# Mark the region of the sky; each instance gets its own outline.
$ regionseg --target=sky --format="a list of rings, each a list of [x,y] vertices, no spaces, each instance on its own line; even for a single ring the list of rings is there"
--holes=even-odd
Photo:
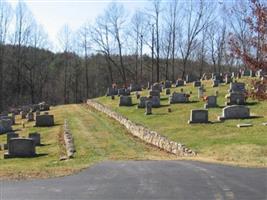
[[[38,24],[41,24],[49,36],[49,38],[54,44],[57,41],[58,33],[63,26],[63,25],[68,24],[74,31],[78,29],[83,24],[88,21],[93,23],[95,18],[104,12],[105,9],[110,2],[118,2],[122,3],[128,12],[126,13],[130,13],[134,12],[134,10],[142,8],[146,6],[148,2],[147,0],[92,0],[23,0],[27,5],[33,14]],[[7,0],[12,6],[14,9],[18,1],[19,0]]]

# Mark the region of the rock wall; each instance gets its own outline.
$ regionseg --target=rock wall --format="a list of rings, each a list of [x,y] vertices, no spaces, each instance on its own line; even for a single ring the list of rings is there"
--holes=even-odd
[[[145,127],[141,125],[135,123],[131,121],[125,117],[111,110],[107,107],[93,100],[88,100],[86,104],[90,106],[97,110],[104,113],[110,117],[114,119],[124,126],[125,126],[128,131],[133,135],[139,138],[147,143],[151,144],[170,153],[174,154],[178,156],[192,156],[196,155],[196,153],[183,145],[183,144],[173,141],[171,141],[165,137],[154,131],[152,131]]]
[[[74,139],[68,127],[67,120],[65,120],[64,125],[64,138],[66,149],[67,154],[68,158],[73,158],[75,152],[76,152],[74,144]]]

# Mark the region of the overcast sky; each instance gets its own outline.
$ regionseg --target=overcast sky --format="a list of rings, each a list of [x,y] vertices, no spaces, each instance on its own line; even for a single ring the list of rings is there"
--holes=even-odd
[[[95,22],[93,21],[98,15],[102,14],[109,3],[113,1],[109,0],[23,0],[27,5],[33,14],[38,23],[42,25],[49,36],[50,40],[54,43],[57,39],[57,35],[59,31],[63,25],[68,24],[73,30],[77,30],[81,25],[87,21]],[[146,0],[113,0],[114,2],[118,2],[122,3],[130,15],[135,9],[136,9],[145,7],[149,2]],[[7,0],[15,9],[18,0]]]

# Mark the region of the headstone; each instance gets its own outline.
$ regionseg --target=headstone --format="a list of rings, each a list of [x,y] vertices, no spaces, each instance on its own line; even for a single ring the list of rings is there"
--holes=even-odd
[[[250,77],[255,77],[256,75],[254,71],[252,70],[250,70]]]
[[[229,102],[227,102],[227,105],[244,105],[246,103],[245,94],[243,93],[238,93],[234,92],[233,94],[233,92],[229,94]]]
[[[16,123],[16,115],[13,113],[11,113],[12,124],[15,125]]]
[[[167,80],[165,82],[165,88],[171,88],[172,84],[171,81]]]
[[[240,128],[247,127],[251,127],[253,125],[251,124],[237,124],[237,127]]]
[[[140,97],[140,94],[137,90],[135,94],[137,99],[141,98]]]
[[[35,114],[36,114],[36,116],[40,115],[41,113],[38,109]]]
[[[205,109],[210,108],[218,107],[217,102],[217,96],[208,96],[207,98],[207,102],[204,106]]]
[[[167,88],[166,91],[166,95],[170,95],[171,91],[170,88]]]
[[[130,96],[120,96],[119,102],[119,106],[132,106],[132,97]]]
[[[231,77],[233,79],[235,79],[237,76],[235,72],[232,72]]]
[[[154,91],[155,90],[161,92],[162,92],[162,85],[159,83],[154,83],[152,86],[151,90]]]
[[[184,86],[184,80],[176,80],[176,87]]]
[[[9,144],[10,139],[14,138],[18,138],[19,136],[20,135],[14,132],[9,132],[5,135],[7,136],[6,140],[7,138],[6,143]]]
[[[146,109],[145,114],[147,115],[151,115],[152,113],[152,102],[151,101],[147,101],[145,103],[146,105]]]
[[[130,87],[129,88],[131,92],[138,91],[142,91],[142,88],[140,84],[130,84]]]
[[[111,87],[107,88],[106,96],[118,95],[118,89],[116,88]]]
[[[242,93],[246,92],[245,85],[245,83],[235,82],[236,83],[231,83],[230,86],[229,92],[238,92]]]
[[[169,102],[170,104],[181,103],[185,103],[189,102],[189,98],[187,94],[183,93],[179,93],[173,92],[171,96],[169,98]]]
[[[27,112],[23,110],[20,112],[21,118],[21,119],[25,119],[27,114]]]
[[[52,115],[38,115],[40,116],[36,116],[36,121],[35,126],[40,127],[46,127],[53,126],[54,124],[54,116]]]
[[[137,106],[139,108],[145,108],[146,104],[146,101],[148,101],[148,97],[140,97],[139,100],[139,102]]]
[[[118,89],[118,96],[129,96],[131,93],[130,89],[122,88],[120,89]]]
[[[41,139],[40,134],[35,132],[36,133],[29,133],[29,138],[33,139],[34,141],[34,143],[37,147],[37,145],[41,145]]]
[[[201,85],[201,81],[194,81],[193,86],[196,87],[200,87]]]
[[[237,74],[237,78],[240,79],[242,75],[239,71]]]
[[[222,112],[222,116],[219,116],[218,118],[219,120],[232,119],[242,119],[249,118],[250,116],[250,109],[248,107],[241,105],[230,105],[232,106],[228,106],[224,108],[223,108]]]
[[[152,107],[154,108],[156,108],[160,107],[160,97],[158,96],[153,96],[149,99],[152,103]]]
[[[13,138],[12,140],[11,138],[8,144],[8,153],[4,155],[4,158],[24,157],[33,157],[36,155],[35,148],[34,140],[33,139],[25,138]]]
[[[33,112],[29,112],[27,115],[27,121],[29,122],[30,121],[34,121],[34,113]]]
[[[242,72],[242,76],[250,76],[250,70],[245,70]]]
[[[204,95],[204,91],[203,87],[198,87],[198,96],[199,100],[201,97],[202,99]]]
[[[156,96],[160,97],[160,91],[158,90],[150,90],[149,92],[149,96]]]
[[[225,78],[225,82],[226,84],[230,84],[232,81],[232,80],[231,76],[226,75]]]
[[[190,120],[188,122],[189,124],[194,123],[209,123],[208,118],[208,110],[204,109],[198,109],[194,110],[191,110]]]
[[[12,125],[13,123],[11,119],[1,119],[0,122],[0,134],[3,133],[9,132],[12,131]]]
[[[0,120],[4,119],[8,119],[12,121],[12,125],[15,125],[15,120],[14,116],[10,116],[2,115],[4,116],[0,116]]]
[[[219,80],[213,80],[212,83],[212,87],[218,87],[220,82]]]
[[[212,76],[212,80],[220,81],[218,82],[221,83],[223,82],[223,78],[222,74],[218,73],[213,73]]]
[[[50,110],[50,105],[45,102],[41,102],[40,104],[39,102],[39,110],[42,111],[46,111]]]

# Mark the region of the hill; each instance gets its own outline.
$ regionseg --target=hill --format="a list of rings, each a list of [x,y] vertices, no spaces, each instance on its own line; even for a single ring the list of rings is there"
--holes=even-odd
[[[204,95],[214,95],[217,90],[218,94],[217,102],[219,106],[218,108],[211,108],[208,110],[209,114],[209,120],[214,123],[208,124],[196,124],[190,125],[186,122],[190,119],[190,110],[203,108],[204,102],[198,99],[198,95],[197,88],[194,88],[192,84],[188,84],[183,88],[186,93],[192,92],[190,99],[191,103],[177,104],[173,104],[169,105],[168,100],[168,96],[164,94],[165,90],[161,94],[161,107],[152,109],[153,114],[148,116],[144,114],[144,109],[137,109],[136,106],[126,107],[118,107],[118,96],[113,100],[109,97],[102,97],[95,99],[113,110],[120,113],[133,121],[143,125],[151,129],[156,131],[170,139],[177,142],[181,142],[194,151],[198,152],[198,155],[195,159],[229,163],[248,166],[265,166],[267,162],[266,156],[267,154],[267,145],[266,126],[261,124],[267,121],[266,116],[267,102],[250,99],[247,100],[247,105],[250,109],[252,115],[260,116],[260,118],[233,120],[227,120],[223,122],[218,122],[217,117],[222,115],[222,108],[225,104],[225,98],[229,85],[222,84],[217,88],[213,88],[210,81],[204,81],[206,91]],[[251,123],[253,127],[241,128],[236,126],[240,123]],[[133,104],[136,105],[138,101],[135,95],[132,93]],[[147,96],[149,91],[145,90],[141,92],[141,96]],[[171,92],[175,91],[179,92],[181,87],[171,88]],[[249,79],[243,79],[247,84],[251,83]],[[168,113],[168,108],[171,108],[172,112]]]
[[[97,112],[90,110],[83,105],[75,104],[52,107],[50,113],[55,115],[55,126],[47,128],[40,128],[34,127],[34,122],[27,122],[24,129],[18,115],[17,122],[13,128],[22,137],[26,137],[28,133],[38,131],[41,135],[41,142],[43,146],[37,147],[37,152],[38,156],[34,158],[23,158],[3,159],[4,150],[0,150],[0,179],[20,179],[43,178],[68,175],[79,171],[101,161],[110,160],[144,160],[174,159],[174,157],[153,147],[147,145],[127,133],[128,132],[112,120]],[[60,161],[60,157],[63,149],[60,146],[59,135],[62,131],[64,119],[68,120],[70,129],[74,137],[74,141],[77,151],[72,159],[64,161]],[[6,135],[0,135],[0,143],[6,143]]]

